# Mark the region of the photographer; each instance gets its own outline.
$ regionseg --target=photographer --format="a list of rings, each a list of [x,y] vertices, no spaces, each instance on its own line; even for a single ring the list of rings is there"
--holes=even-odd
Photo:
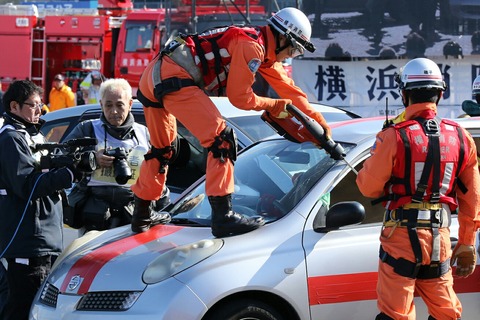
[[[0,315],[0,319],[27,319],[31,304],[41,284],[49,273],[53,262],[63,249],[62,212],[62,198],[59,191],[71,187],[73,181],[80,179],[82,174],[73,166],[41,171],[39,161],[41,154],[30,149],[36,144],[45,142],[39,130],[43,122],[40,118],[42,103],[41,98],[43,90],[30,81],[22,80],[13,82],[5,93],[3,99],[5,111],[4,116],[5,121],[0,131],[0,198],[0,257],[7,261],[7,277],[9,293],[5,306]]]
[[[98,143],[95,149],[97,168],[90,177],[84,179],[74,188],[83,188],[86,193],[87,199],[82,209],[83,228],[80,229],[80,235],[90,230],[105,230],[123,225],[130,224],[133,210],[133,194],[130,187],[137,177],[139,167],[149,146],[149,134],[146,127],[136,122],[130,111],[133,103],[131,86],[125,79],[109,79],[101,84],[100,91],[100,103],[102,110],[100,119],[84,121],[78,124],[66,138],[66,140],[87,137],[97,138]]]

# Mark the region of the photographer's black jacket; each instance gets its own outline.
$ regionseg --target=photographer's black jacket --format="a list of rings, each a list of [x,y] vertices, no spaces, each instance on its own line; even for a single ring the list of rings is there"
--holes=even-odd
[[[4,126],[0,130],[0,249],[0,253],[9,246],[3,257],[18,258],[26,258],[47,255],[58,255],[63,249],[63,234],[62,201],[58,191],[66,188],[70,188],[72,183],[72,175],[67,168],[54,169],[42,174],[39,168],[38,155],[32,153],[30,146],[34,143],[42,143],[44,139],[38,130],[41,124],[37,125],[29,124],[6,112]]]

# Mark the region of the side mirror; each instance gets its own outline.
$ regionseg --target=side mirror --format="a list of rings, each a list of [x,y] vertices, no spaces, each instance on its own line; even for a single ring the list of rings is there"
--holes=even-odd
[[[326,213],[324,209],[319,211],[314,219],[313,228],[316,232],[325,233],[339,228],[344,226],[351,225],[360,224],[365,218],[365,209],[361,203],[354,201],[346,201],[334,204]]]

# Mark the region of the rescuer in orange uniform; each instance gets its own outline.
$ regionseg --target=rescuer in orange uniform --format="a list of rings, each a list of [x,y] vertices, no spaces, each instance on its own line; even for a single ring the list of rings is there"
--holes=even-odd
[[[49,94],[49,111],[53,111],[75,106],[76,104],[76,100],[75,95],[70,87],[65,83],[65,79],[62,74],[56,74],[53,80],[52,88]]]
[[[247,217],[232,211],[231,196],[234,190],[233,166],[236,155],[236,137],[231,128],[227,127],[221,115],[205,92],[217,95],[226,95],[235,107],[247,110],[268,110],[273,116],[283,118],[288,116],[286,105],[292,103],[323,126],[329,135],[330,130],[323,117],[309,105],[306,94],[287,76],[281,62],[287,58],[302,54],[305,49],[312,52],[316,49],[310,41],[311,27],[309,20],[301,11],[294,8],[284,8],[268,20],[268,25],[261,27],[247,27],[231,26],[208,30],[202,34],[181,36],[167,44],[161,55],[148,64],[141,78],[137,96],[144,106],[146,120],[151,136],[152,148],[143,161],[139,178],[132,188],[136,196],[135,209],[132,219],[132,230],[139,233],[148,230],[151,225],[168,221],[169,215],[163,212],[150,212],[150,201],[159,199],[166,190],[165,181],[169,160],[174,152],[172,145],[176,138],[176,118],[198,138],[201,144],[209,150],[206,171],[206,193],[212,208],[212,232],[214,236],[221,237],[249,232],[264,224],[263,218]],[[256,72],[261,74],[282,99],[274,99],[255,95],[252,89]]]
[[[375,319],[415,319],[414,292],[418,293],[426,303],[430,315],[429,320],[461,319],[462,306],[453,289],[452,265],[456,262],[456,276],[466,277],[473,273],[476,264],[475,245],[475,235],[480,207],[480,182],[476,156],[476,147],[470,134],[454,122],[436,117],[437,105],[446,87],[439,68],[433,61],[425,58],[417,58],[408,62],[396,78],[406,107],[405,120],[392,125],[379,132],[375,144],[371,150],[371,157],[366,160],[357,177],[357,184],[363,195],[381,200],[386,208],[384,223],[380,238],[380,254],[377,289],[379,314]],[[459,227],[458,242],[452,254],[449,229],[450,213],[458,208]]]

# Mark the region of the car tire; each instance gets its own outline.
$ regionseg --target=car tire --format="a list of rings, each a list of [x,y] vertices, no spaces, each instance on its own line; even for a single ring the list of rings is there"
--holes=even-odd
[[[250,299],[242,299],[225,304],[215,309],[206,319],[211,320],[280,320],[287,320],[275,308],[263,302]]]

